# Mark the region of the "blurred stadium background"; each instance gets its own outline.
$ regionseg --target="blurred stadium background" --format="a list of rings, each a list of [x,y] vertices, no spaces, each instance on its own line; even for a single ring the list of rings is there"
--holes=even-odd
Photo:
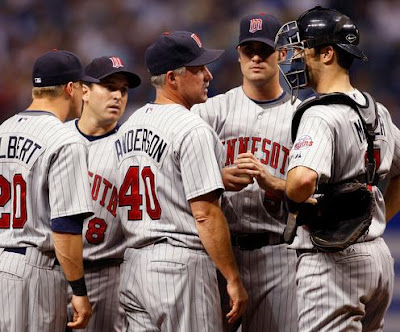
[[[77,53],[85,65],[94,57],[106,55],[119,55],[134,72],[141,76],[143,84],[130,93],[125,119],[139,106],[154,98],[154,91],[148,82],[150,77],[144,66],[144,51],[161,32],[168,30],[189,30],[197,33],[206,47],[226,49],[223,59],[209,67],[215,77],[210,89],[210,96],[220,93],[240,84],[241,78],[235,48],[237,42],[239,21],[241,17],[251,13],[271,13],[278,17],[282,23],[297,18],[299,14],[317,4],[337,9],[353,18],[361,32],[361,47],[370,59],[367,63],[356,62],[352,72],[353,83],[361,90],[369,91],[390,110],[395,124],[400,125],[400,62],[398,54],[400,50],[400,1],[396,0],[251,0],[204,0],[198,1],[174,0],[0,0],[0,123],[12,115],[25,109],[31,101],[31,70],[35,58],[53,48],[69,50]],[[400,331],[400,224],[398,215],[390,224],[385,235],[396,261],[397,276],[393,301],[387,316],[385,331]]]

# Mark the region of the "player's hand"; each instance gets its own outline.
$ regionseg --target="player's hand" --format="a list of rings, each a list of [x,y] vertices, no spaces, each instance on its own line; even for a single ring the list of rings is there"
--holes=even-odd
[[[248,296],[246,291],[240,279],[238,281],[232,282],[227,282],[227,291],[230,298],[230,302],[231,310],[226,316],[228,319],[228,323],[232,323],[242,316],[245,311],[248,300]]]
[[[66,325],[70,328],[75,329],[82,329],[86,327],[92,314],[92,308],[87,296],[77,296],[73,295],[71,300],[71,304],[73,309],[74,314],[73,317],[73,322],[70,322]]]
[[[222,177],[225,190],[230,191],[240,191],[248,185],[254,183],[253,176],[252,174],[249,174],[249,170],[237,168],[238,167],[226,167],[222,169]]]
[[[234,162],[239,169],[245,169],[254,172],[253,174],[261,188],[267,191],[275,191],[277,186],[277,182],[280,182],[280,180],[271,175],[266,168],[260,161],[260,160],[253,155],[249,150],[248,152],[239,154],[237,158]]]

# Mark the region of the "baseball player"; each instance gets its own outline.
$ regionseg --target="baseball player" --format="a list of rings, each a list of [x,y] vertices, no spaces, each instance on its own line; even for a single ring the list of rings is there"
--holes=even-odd
[[[247,298],[232,251],[227,223],[217,201],[224,188],[220,172],[223,147],[214,131],[196,115],[189,112],[191,105],[207,100],[207,88],[213,76],[205,65],[218,59],[224,51],[204,49],[198,35],[185,31],[164,32],[146,51],[146,65],[152,76],[151,81],[156,89],[156,100],[137,110],[120,128],[115,145],[118,168],[119,210],[127,243],[121,275],[121,302],[127,314],[129,331],[200,331],[222,331],[222,322],[215,264],[227,280],[227,290],[233,306],[228,314],[230,321],[235,321],[244,311]]]
[[[80,81],[98,82],[97,79],[85,75],[79,58],[69,51],[50,51],[38,58],[33,66],[33,101],[28,108],[5,121],[0,127],[0,185],[1,189],[0,210],[0,330],[13,332],[30,331],[64,331],[67,319],[66,307],[67,303],[67,285],[69,280],[73,293],[71,302],[74,313],[73,322],[67,323],[70,328],[82,328],[86,326],[91,314],[91,307],[88,299],[83,275],[82,254],[82,229],[83,219],[93,214],[89,183],[87,176],[87,149],[77,134],[62,125],[66,118],[79,116],[82,104],[82,86]]]
[[[360,126],[362,118],[368,123],[376,123],[375,138],[373,144],[376,173],[371,189],[375,203],[375,211],[368,232],[354,244],[343,250],[335,253],[325,253],[313,247],[307,227],[299,227],[292,248],[296,249],[299,256],[296,275],[298,300],[299,331],[382,331],[384,315],[391,301],[394,275],[393,259],[382,237],[386,224],[384,198],[376,183],[386,177],[392,178],[392,185],[398,185],[400,170],[400,132],[394,125],[386,108],[378,102],[377,115],[364,109],[360,111],[361,119],[354,109],[342,104],[315,105],[307,109],[301,118],[296,140],[290,153],[286,191],[289,209],[294,212],[298,203],[303,202],[315,193],[316,187],[359,179],[365,183],[367,169],[364,161],[368,145],[365,132]],[[350,83],[349,71],[354,59],[366,60],[364,53],[358,48],[359,32],[354,22],[348,17],[335,10],[317,6],[304,13],[295,21],[286,23],[279,31],[276,39],[279,44],[288,43],[282,47],[294,56],[288,59],[294,69],[286,74],[295,91],[301,86],[311,86],[318,94],[343,93],[362,105],[366,105],[367,98]],[[387,201],[397,201],[391,195],[398,195],[389,184]],[[399,202],[390,209],[398,211],[400,206]]]
[[[125,246],[125,241],[120,220],[117,213],[117,190],[115,182],[115,176],[113,146],[114,137],[119,127],[117,123],[125,110],[128,98],[128,89],[137,87],[140,83],[140,78],[135,74],[127,70],[119,57],[114,56],[108,57],[104,56],[93,60],[85,69],[85,73],[100,80],[100,83],[84,84],[83,105],[83,111],[80,119],[68,122],[69,126],[79,133],[89,150],[88,167],[95,215],[85,219],[82,233],[84,242],[83,253],[83,261],[88,294],[90,300],[92,304],[93,314],[88,326],[83,331],[124,331],[126,328],[124,311],[119,303],[120,264],[122,263]],[[72,317],[72,310],[69,306],[69,317]]]
[[[289,94],[284,91],[279,82],[279,73],[278,60],[286,54],[274,51],[274,39],[280,25],[274,16],[266,14],[244,16],[240,23],[239,44],[237,48],[243,80],[243,85],[210,99],[205,103],[192,106],[192,111],[198,114],[215,129],[225,147],[223,177],[226,192],[222,195],[222,206],[230,227],[234,252],[243,280],[244,285],[249,294],[249,303],[243,318],[242,331],[296,331],[297,321],[297,310],[295,298],[295,266],[297,257],[294,252],[287,249],[282,237],[287,214],[283,207],[283,194],[289,153],[291,146],[290,128],[292,116],[295,106],[291,104]],[[228,330],[235,330],[237,326],[229,326]]]

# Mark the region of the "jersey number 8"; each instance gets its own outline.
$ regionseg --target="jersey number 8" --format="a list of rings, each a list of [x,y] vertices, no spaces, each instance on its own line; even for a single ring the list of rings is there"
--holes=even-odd
[[[128,220],[142,220],[142,213],[141,206],[143,202],[142,194],[140,194],[139,168],[138,166],[131,166],[127,172],[119,192],[119,206],[129,206],[128,215]],[[154,174],[149,166],[147,166],[142,169],[141,174],[145,189],[146,207],[147,213],[152,220],[156,220],[160,219],[161,213],[161,208],[155,192],[155,181]]]

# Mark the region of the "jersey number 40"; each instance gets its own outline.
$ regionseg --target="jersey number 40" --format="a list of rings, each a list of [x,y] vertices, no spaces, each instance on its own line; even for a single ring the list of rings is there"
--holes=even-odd
[[[24,225],[27,219],[26,196],[26,183],[21,174],[15,174],[11,183],[2,175],[0,175],[0,208],[3,208],[12,198],[12,228],[23,228]],[[10,228],[10,213],[5,212],[0,214],[0,229],[6,229]]]
[[[130,207],[128,211],[128,220],[142,220],[142,212],[141,208],[143,201],[143,199],[140,188],[139,170],[139,166],[131,166],[128,170],[119,191],[119,206],[126,206]],[[160,219],[161,213],[161,208],[155,192],[155,181],[154,174],[149,166],[145,166],[140,173],[144,184],[144,190],[146,201],[146,209],[147,213],[152,220],[156,220]]]

